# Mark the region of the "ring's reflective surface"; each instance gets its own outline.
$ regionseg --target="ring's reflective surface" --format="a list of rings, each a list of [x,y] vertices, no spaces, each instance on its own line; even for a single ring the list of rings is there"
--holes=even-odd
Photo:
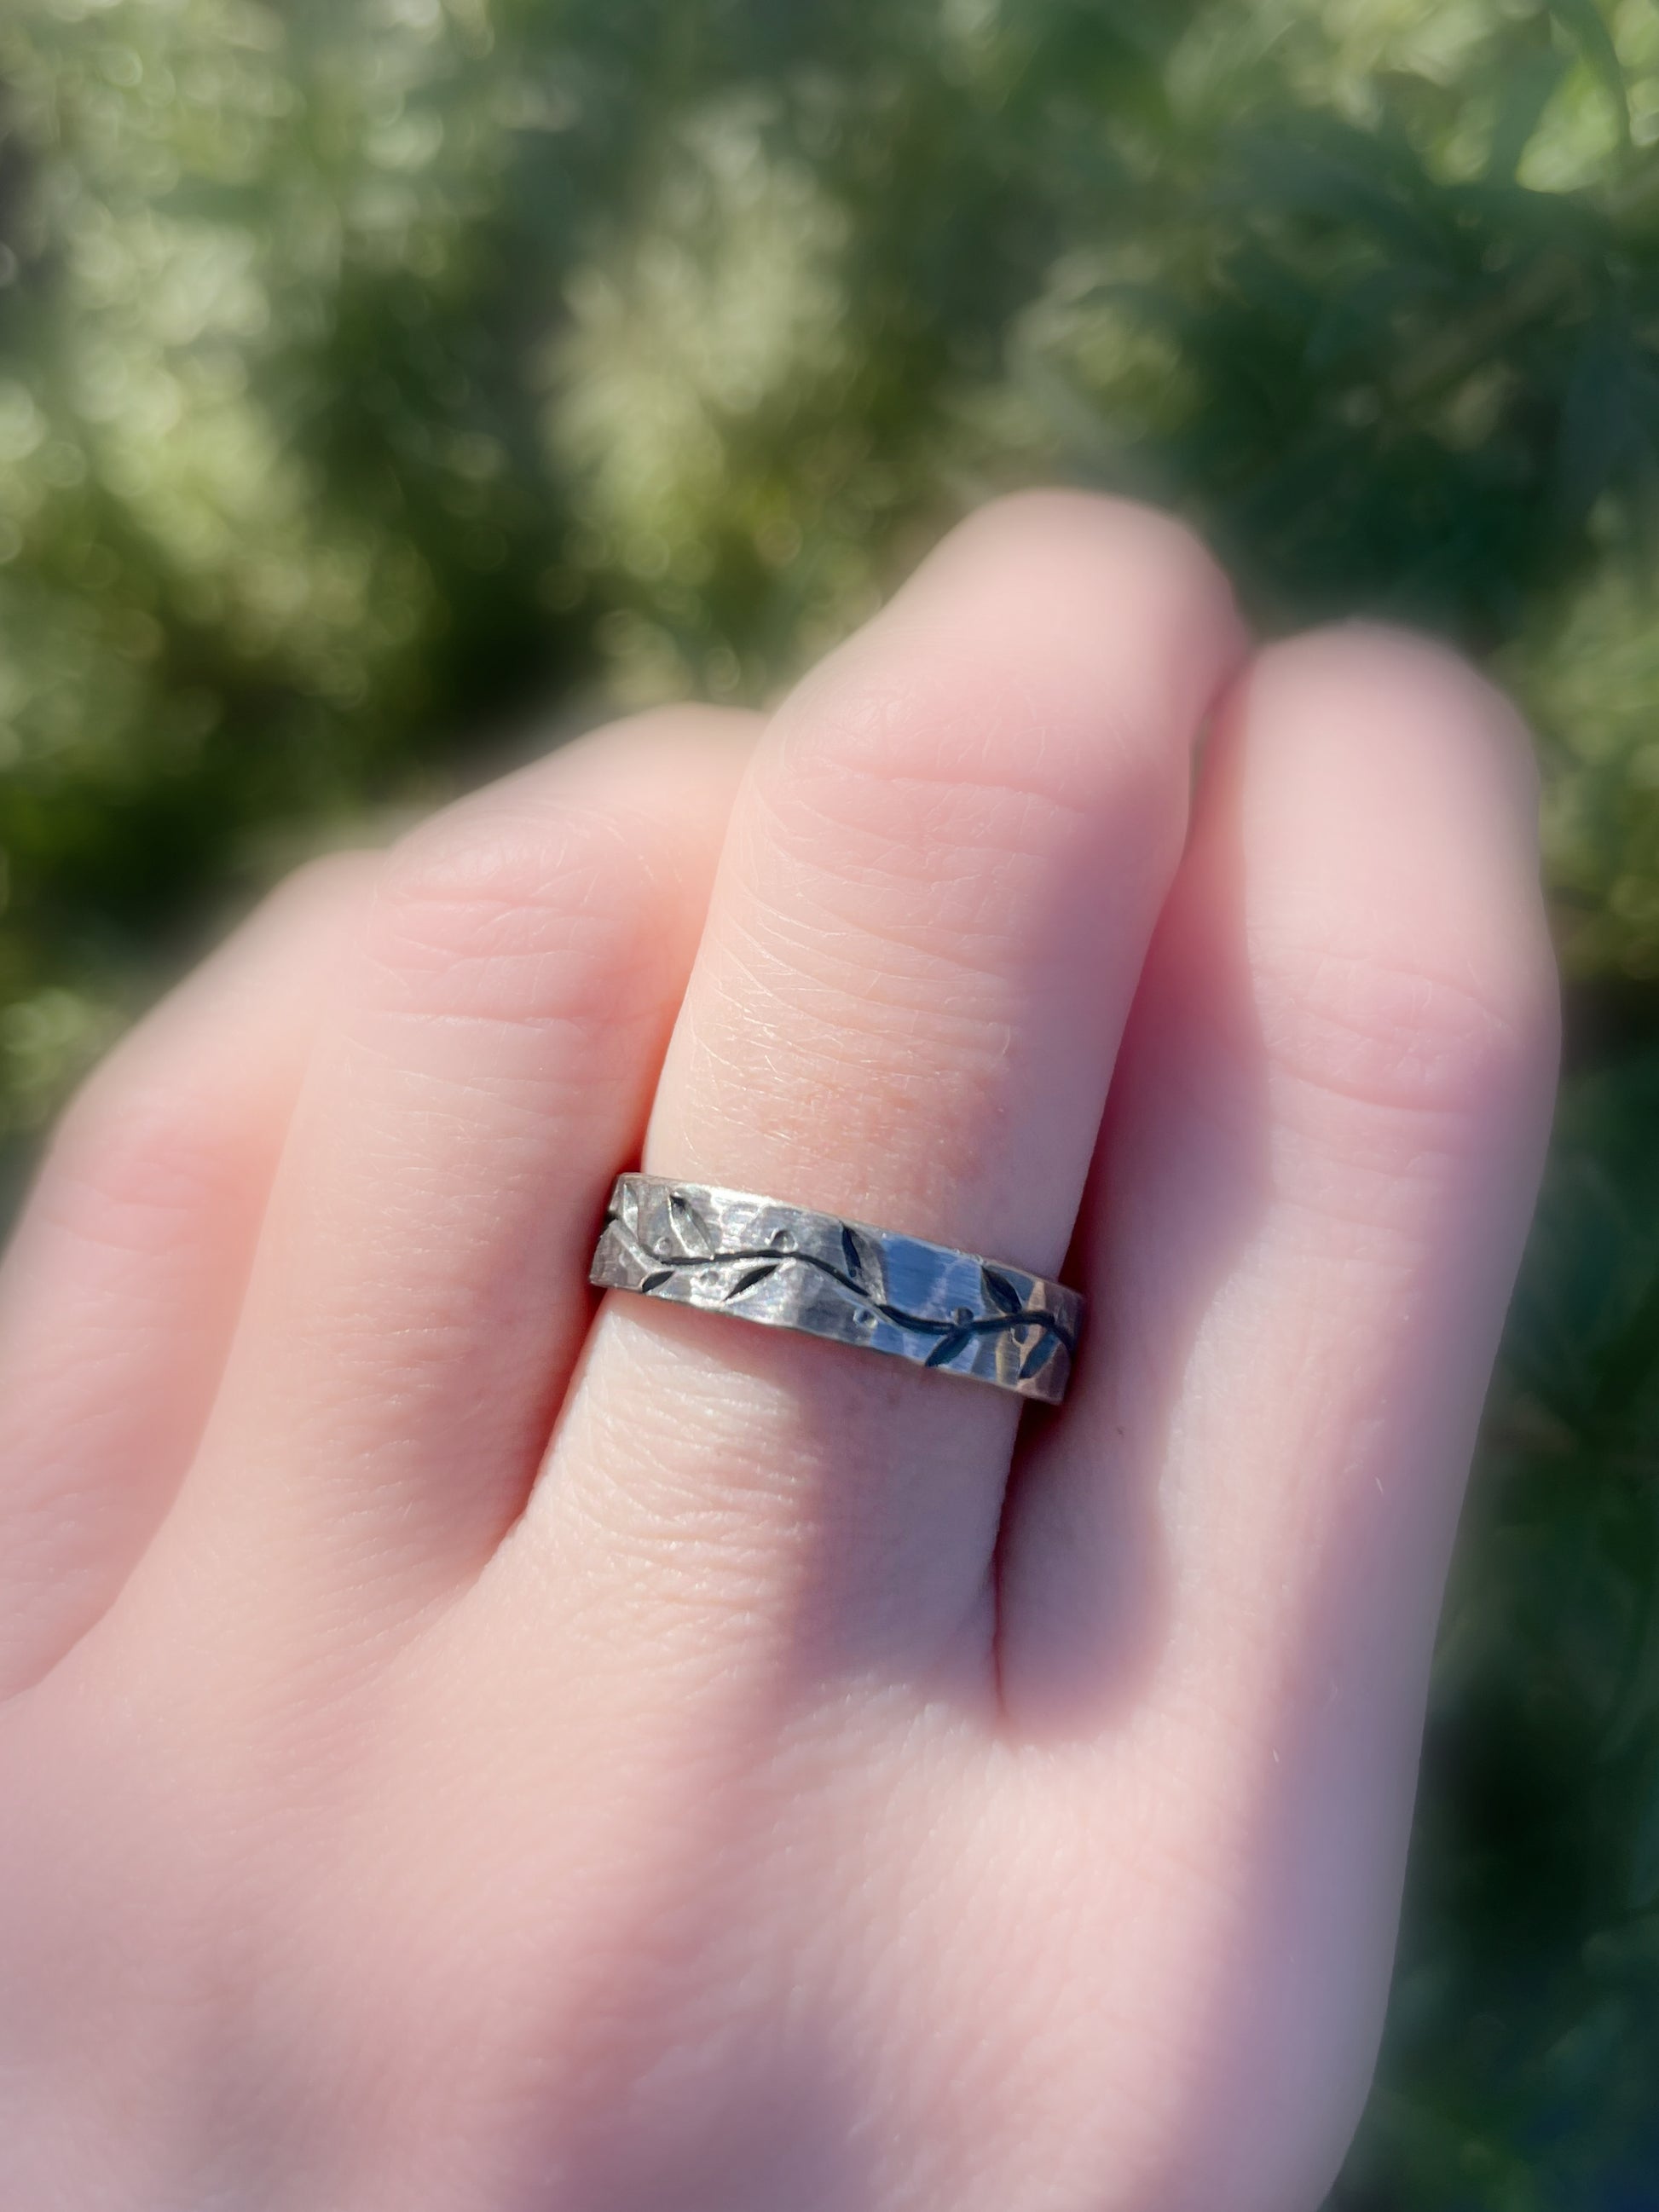
[[[637,1174],[617,1178],[589,1275],[595,1285],[621,1289],[858,1346],[1054,1404],[1064,1397],[1085,1303],[1079,1293],[1020,1267],[751,1194]]]

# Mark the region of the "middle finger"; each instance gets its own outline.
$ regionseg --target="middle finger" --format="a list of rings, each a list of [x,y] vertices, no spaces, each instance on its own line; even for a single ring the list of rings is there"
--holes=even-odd
[[[1121,1025],[1184,832],[1191,741],[1239,652],[1230,592],[1212,562],[1180,526],[1126,503],[1041,495],[992,507],[956,532],[882,617],[799,688],[762,742],[733,816],[702,943],[660,1080],[646,1147],[647,1170],[751,1191],[1057,1273],[1072,1232]],[[556,1579],[567,1607],[591,1595],[608,1635],[672,1597],[665,1618],[685,1618],[687,1596],[775,1617],[792,1639],[917,1638],[933,1650],[989,1620],[989,1566],[1020,1402],[1007,1394],[825,1342],[617,1294],[602,1309],[545,1476],[501,1571]]]

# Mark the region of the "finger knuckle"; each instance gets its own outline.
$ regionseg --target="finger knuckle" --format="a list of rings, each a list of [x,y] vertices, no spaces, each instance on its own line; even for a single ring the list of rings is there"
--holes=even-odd
[[[1232,656],[1236,623],[1229,584],[1200,541],[1176,520],[1129,503],[1074,493],[1036,492],[995,501],[963,522],[878,622],[825,662],[785,708],[773,757],[781,773],[817,777],[848,811],[908,789],[974,812],[1000,794],[999,830],[1034,808],[1098,823],[1105,811],[1151,807],[1165,823],[1182,811],[1193,728]]]
[[[465,810],[413,832],[389,854],[368,917],[364,947],[378,985],[398,1011],[525,1024],[584,1025],[627,1018],[637,991],[652,898],[647,855],[616,813],[600,805],[573,805],[544,811]]]
[[[52,1219],[104,1245],[149,1242],[159,1219],[181,1218],[228,1192],[236,1170],[231,1133],[212,1089],[166,1080],[147,1067],[137,1048],[118,1047],[70,1103],[52,1134],[40,1182],[42,1211]]]
[[[1459,965],[1452,946],[1437,961],[1420,948],[1329,934],[1317,945],[1259,941],[1255,950],[1258,1008],[1277,1066],[1322,1093],[1379,1109],[1447,1121],[1462,1129],[1491,1113],[1553,1059],[1557,994],[1553,971],[1525,941],[1485,945]]]
[[[296,915],[345,908],[368,895],[382,866],[382,856],[375,852],[352,848],[319,853],[292,869],[277,884],[268,902],[270,910],[285,923]]]

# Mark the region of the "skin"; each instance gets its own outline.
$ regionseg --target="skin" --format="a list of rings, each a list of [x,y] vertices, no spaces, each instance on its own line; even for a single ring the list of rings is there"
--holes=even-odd
[[[809,676],[767,726],[686,709],[605,732],[435,817],[392,851],[301,877],[123,1046],[68,1114],[0,1282],[0,2203],[42,2212],[1313,2212],[1365,2096],[1386,1989],[1434,1621],[1462,1476],[1535,1185],[1553,1087],[1556,991],[1536,877],[1530,753],[1510,708],[1456,659],[1411,636],[1352,627],[1252,652],[1210,556],[1176,524],[1125,503],[1045,494],[996,504],[957,529],[874,623]],[[851,1350],[584,1287],[609,1179],[639,1158],[648,1170],[762,1190],[1067,1275],[1092,1302],[1073,1396],[1059,1415]]]

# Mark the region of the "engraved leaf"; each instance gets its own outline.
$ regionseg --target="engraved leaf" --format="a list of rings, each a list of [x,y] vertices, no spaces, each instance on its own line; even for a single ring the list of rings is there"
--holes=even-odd
[[[702,1257],[713,1257],[714,1248],[702,1218],[690,1200],[678,1189],[669,1193],[667,1203],[671,1225],[682,1247],[687,1253]]]
[[[981,1265],[981,1277],[983,1293],[988,1302],[1005,1313],[1014,1314],[1024,1310],[1024,1300],[1018,1290],[1010,1279],[993,1265]]]
[[[669,1279],[675,1271],[671,1267],[659,1267],[652,1270],[641,1279],[639,1288],[642,1293],[650,1292]]]
[[[867,1298],[878,1304],[885,1301],[888,1290],[886,1261],[879,1238],[847,1224],[842,1224],[841,1238],[842,1253],[847,1273]]]
[[[972,1332],[966,1329],[957,1329],[942,1337],[930,1352],[924,1364],[930,1368],[940,1367],[956,1357],[969,1343]]]
[[[1051,1332],[1044,1330],[1024,1358],[1019,1371],[1019,1379],[1023,1381],[1030,1379],[1040,1372],[1051,1360],[1058,1346],[1058,1338]]]
[[[745,1269],[730,1282],[723,1294],[723,1302],[729,1302],[742,1296],[775,1273],[781,1262],[770,1261],[759,1263]]]

